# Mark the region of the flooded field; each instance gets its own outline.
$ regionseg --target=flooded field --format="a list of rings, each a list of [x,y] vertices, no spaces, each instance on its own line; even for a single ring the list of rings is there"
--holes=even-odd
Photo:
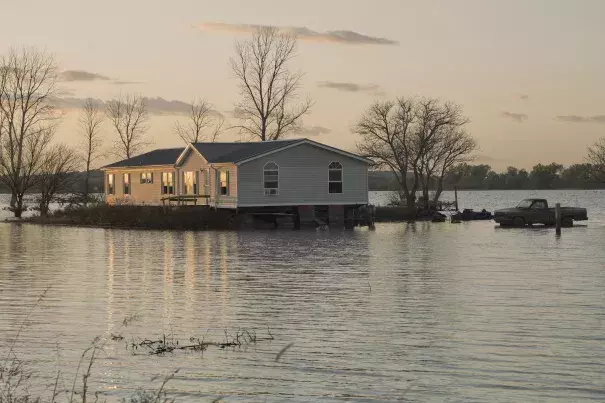
[[[164,375],[180,369],[167,386],[169,396],[183,402],[215,401],[268,402],[348,402],[408,401],[415,402],[559,402],[604,401],[605,397],[605,191],[518,192],[459,192],[461,207],[494,209],[514,205],[522,198],[545,196],[552,202],[588,208],[588,224],[563,230],[562,238],[556,238],[552,228],[500,229],[493,222],[378,224],[375,231],[361,230],[347,231],[165,232],[46,227],[0,223],[0,352],[5,353],[37,298],[49,287],[45,299],[31,312],[15,346],[15,353],[36,371],[37,387],[53,384],[59,369],[69,389],[81,354],[97,336],[121,335],[124,340],[109,340],[92,369],[90,391],[101,391],[109,402],[116,401],[140,388],[158,388]],[[275,339],[233,349],[209,349],[204,352],[175,352],[160,356],[133,353],[130,342],[167,336],[187,343],[192,336],[220,342],[240,329],[254,330],[259,337],[270,333]],[[389,196],[377,192],[371,195],[375,204],[384,203]],[[277,353],[292,342],[292,346],[276,361]]]

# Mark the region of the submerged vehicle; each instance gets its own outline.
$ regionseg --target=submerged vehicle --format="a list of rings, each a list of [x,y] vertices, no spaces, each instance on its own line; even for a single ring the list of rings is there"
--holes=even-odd
[[[516,207],[512,208],[496,210],[494,214],[494,221],[498,223],[502,226],[516,226],[520,227],[535,224],[556,225],[555,208],[549,206],[546,199],[531,198],[522,200]],[[560,207],[562,226],[573,226],[574,221],[588,220],[586,208],[568,207]]]

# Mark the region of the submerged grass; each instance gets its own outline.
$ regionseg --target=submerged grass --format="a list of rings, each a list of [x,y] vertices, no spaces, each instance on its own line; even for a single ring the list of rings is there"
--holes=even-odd
[[[33,304],[19,328],[15,337],[11,342],[5,358],[0,364],[0,403],[98,403],[106,401],[102,392],[91,392],[90,387],[94,364],[109,342],[121,342],[126,338],[118,332],[138,320],[138,314],[125,318],[120,327],[114,331],[119,334],[110,333],[105,337],[96,337],[82,353],[78,362],[73,380],[67,389],[62,373],[58,370],[53,386],[41,388],[47,392],[32,392],[33,387],[40,391],[40,380],[34,377],[34,371],[30,370],[25,362],[18,359],[14,352],[14,348],[29,317],[33,311],[44,299],[49,289],[47,288]],[[182,351],[202,352],[211,347],[222,349],[238,349],[263,341],[271,341],[275,338],[267,327],[267,335],[258,336],[254,330],[239,329],[233,334],[226,332],[223,341],[208,341],[194,337],[184,344],[165,334],[156,339],[143,339],[135,342],[134,338],[128,347],[133,354],[142,351],[148,355],[161,356]],[[130,396],[121,398],[120,403],[170,403],[176,401],[168,396],[166,386],[180,370],[176,369],[163,377],[155,376],[151,382],[163,378],[157,389],[140,389]],[[286,345],[277,355],[274,361],[278,361],[293,344]]]

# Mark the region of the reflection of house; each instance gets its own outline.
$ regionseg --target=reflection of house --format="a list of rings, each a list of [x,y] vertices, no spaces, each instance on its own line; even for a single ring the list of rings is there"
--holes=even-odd
[[[104,167],[106,196],[109,203],[158,204],[172,196],[200,196],[196,204],[208,204],[221,208],[238,208],[280,206],[341,206],[364,205],[368,203],[368,160],[357,155],[306,139],[247,143],[201,143],[191,144],[184,148],[160,149],[108,165]]]

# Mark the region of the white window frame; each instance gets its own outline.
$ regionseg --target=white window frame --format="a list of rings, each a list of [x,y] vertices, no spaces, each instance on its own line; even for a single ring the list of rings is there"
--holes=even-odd
[[[230,173],[229,169],[220,169],[218,172],[218,187],[220,196],[229,196],[230,194]],[[223,182],[225,182],[225,193],[223,193]],[[222,180],[222,175],[225,174],[225,181]]]
[[[112,174],[107,174],[107,190],[106,188],[107,195],[115,195],[115,174],[111,173]],[[110,179],[111,177],[111,181]]]
[[[263,191],[265,196],[272,196],[279,195],[279,165],[273,161],[267,161],[263,167],[263,173],[262,177],[263,187]],[[265,174],[268,172],[277,172],[277,187],[275,188],[267,188],[266,185]],[[272,164],[277,168],[273,169],[267,169],[267,165],[270,165],[268,164]]]
[[[122,177],[123,191],[124,196],[128,196],[132,195],[132,187],[131,174],[129,173],[124,173]],[[128,180],[125,179],[128,178]]]
[[[339,161],[331,161],[328,168],[328,194],[343,194],[344,190],[344,168],[341,162]],[[340,183],[340,192],[331,192],[330,189],[330,185],[333,183]],[[332,171],[336,172],[340,172],[340,181],[331,180],[330,175]],[[337,164],[341,167],[339,168],[331,168],[332,164]]]
[[[161,183],[161,194],[164,195],[174,195],[175,193],[175,189],[174,172],[162,172]],[[166,175],[166,183],[164,180],[164,175]],[[165,189],[163,188],[166,188],[166,192],[164,191]],[[171,180],[168,179],[170,178]]]
[[[183,190],[184,190],[183,194],[188,195],[197,195],[198,193],[197,173],[198,172],[192,171],[184,171],[183,174]],[[187,182],[187,176],[191,174],[192,180],[192,189],[188,189]]]
[[[141,172],[140,177],[140,184],[153,184],[154,178],[153,172]]]

